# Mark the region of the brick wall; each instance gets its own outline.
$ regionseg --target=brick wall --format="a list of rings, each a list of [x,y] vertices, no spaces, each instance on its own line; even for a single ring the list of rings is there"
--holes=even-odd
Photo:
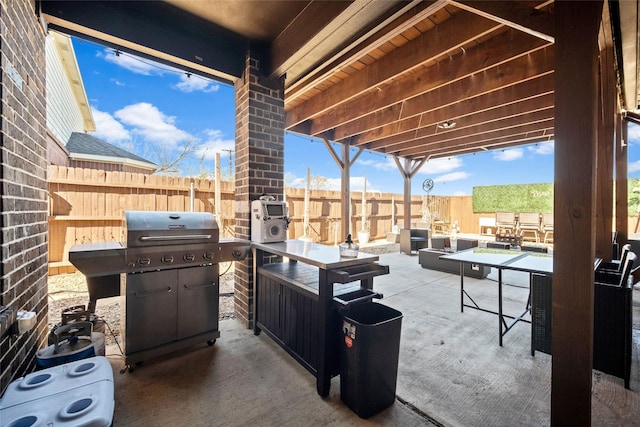
[[[250,202],[265,193],[276,195],[280,201],[284,192],[284,85],[282,80],[271,80],[260,75],[260,63],[248,53],[246,62],[244,76],[235,83],[236,109],[236,214],[235,233],[238,238],[250,239]],[[236,262],[235,295],[235,314],[249,327],[253,327],[253,294],[251,286],[252,280],[252,259],[249,258],[242,262]]]
[[[1,90],[0,109],[0,218],[2,262],[0,273],[0,305],[37,312],[37,322],[35,330],[17,337],[3,331],[0,337],[0,394],[12,380],[32,370],[35,365],[35,352],[46,342],[47,326],[47,214],[45,90],[45,74],[44,33],[35,14],[33,0],[0,1],[0,41],[1,65],[0,80]]]

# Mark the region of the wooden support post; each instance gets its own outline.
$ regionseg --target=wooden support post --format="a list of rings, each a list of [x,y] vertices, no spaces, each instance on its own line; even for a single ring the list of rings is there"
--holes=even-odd
[[[593,265],[595,252],[596,148],[598,113],[597,107],[598,91],[598,37],[603,5],[602,1],[563,2],[555,3],[555,104],[554,220],[555,224],[554,271],[552,305],[552,355],[551,425],[577,425],[586,426],[591,424],[591,402],[593,334]]]
[[[614,60],[613,45],[600,49],[600,77],[599,106],[600,114],[598,124],[596,181],[597,185],[596,226],[596,257],[609,261],[612,257],[612,244],[614,191],[613,184],[614,180],[615,124],[616,92],[615,87]]]
[[[404,213],[404,223],[402,228],[409,229],[411,228],[411,181],[414,175],[417,173],[427,160],[427,158],[424,158],[419,161],[412,162],[410,159],[404,158],[404,164],[401,164],[399,157],[394,155],[393,159],[403,177],[404,185],[404,197],[403,201]]]
[[[350,170],[351,166],[365,149],[360,148],[353,158],[354,159],[350,159],[350,145],[345,143],[341,144],[342,150],[341,158],[339,157],[327,139],[323,138],[322,141],[341,171],[341,192],[342,196],[341,213],[341,224],[343,237],[351,233],[350,229],[351,225],[350,216]]]
[[[618,114],[616,120],[616,146],[615,167],[616,185],[615,208],[616,216],[615,223],[618,234],[618,242],[620,247],[628,242],[628,238],[629,232],[628,227],[628,169],[627,122],[622,120],[622,116]]]

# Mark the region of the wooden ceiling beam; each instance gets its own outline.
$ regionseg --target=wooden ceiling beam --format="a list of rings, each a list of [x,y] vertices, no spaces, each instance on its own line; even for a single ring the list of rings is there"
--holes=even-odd
[[[552,15],[539,9],[552,2],[549,1],[542,3],[535,8],[530,7],[527,2],[515,1],[486,1],[452,0],[451,3],[460,8],[521,31],[542,39],[552,43],[554,42],[554,20]]]
[[[336,25],[332,22],[350,7],[350,2],[322,2],[312,0],[304,9],[278,36],[271,44],[271,76],[279,76],[294,62],[298,61],[300,56],[308,52],[309,48],[304,47],[318,43],[317,39],[323,36],[329,25]],[[335,28],[328,28],[334,31]]]
[[[548,123],[549,120],[553,120],[553,106],[548,108],[536,111],[526,112],[505,119],[476,124],[471,126],[460,128],[454,128],[450,130],[431,135],[416,135],[413,139],[407,140],[397,144],[392,144],[378,147],[387,152],[405,151],[414,148],[421,150],[426,146],[437,145],[457,145],[460,141],[472,139],[482,140],[492,133],[501,132],[513,133],[515,129],[520,129],[519,133],[526,128],[537,129],[540,127],[540,123]]]
[[[421,72],[420,79],[426,82],[421,90],[434,89],[446,82],[450,83],[483,71],[491,69],[539,49],[548,43],[513,30],[508,30],[473,48],[460,53]],[[335,135],[338,140],[364,132],[378,126],[380,122],[372,119],[379,112],[375,112],[346,123],[340,124],[335,127]],[[398,106],[388,109],[394,111],[398,110]],[[388,123],[395,121],[390,117]]]
[[[346,47],[327,60],[320,66],[308,74],[293,82],[287,80],[285,99],[289,102],[295,101],[299,96],[308,96],[307,91],[328,79],[333,75],[356,61],[363,56],[363,52],[368,52],[379,47],[391,38],[398,36],[408,29],[427,18],[436,11],[448,4],[448,0],[421,1],[415,0],[406,6],[405,11],[399,16],[391,18],[383,23],[380,28],[364,35],[355,42]]]
[[[414,144],[417,138],[429,138],[442,141],[454,138],[458,135],[470,136],[488,131],[486,130],[505,128],[513,125],[514,118],[519,121],[527,119],[528,121],[534,120],[530,114],[544,112],[545,117],[553,117],[553,94],[543,97],[530,99],[517,104],[512,104],[485,111],[479,114],[467,116],[461,119],[453,129],[439,129],[437,124],[405,132],[399,132],[395,135],[362,145],[365,149],[374,150],[384,148],[385,150],[394,149],[399,146],[401,150],[408,144]]]
[[[374,143],[387,138],[395,138],[395,134],[402,135],[421,129],[432,129],[440,123],[451,120],[456,121],[465,120],[469,117],[474,121],[487,117],[499,117],[503,115],[507,115],[511,112],[530,111],[548,106],[553,105],[553,79],[551,74],[543,77],[508,87],[499,91],[484,94],[460,103],[456,103],[396,122],[391,122],[380,116],[378,123],[383,123],[383,125],[355,136],[351,140],[353,144],[357,146],[365,144]]]
[[[286,112],[285,127],[290,128],[300,123],[351,99],[367,91],[371,88],[395,78],[400,74],[416,68],[445,54],[459,49],[473,39],[489,33],[497,29],[500,25],[468,12],[460,12],[431,31],[424,33],[419,37],[414,39],[338,83],[323,91],[321,96],[315,96],[299,104],[293,110],[287,110],[285,98],[285,108]]]
[[[497,141],[506,141],[510,139],[519,139],[530,136],[540,136],[553,134],[553,118],[549,118],[532,124],[527,123],[520,126],[514,126],[507,129],[502,129],[490,131],[483,134],[473,136],[460,139],[454,143],[451,141],[441,141],[422,144],[420,140],[416,140],[404,150],[392,149],[388,151],[383,151],[389,154],[395,154],[404,157],[414,157],[422,153],[429,152],[434,152],[440,150],[454,150],[459,147],[466,147],[472,145],[478,147],[482,147],[490,145]]]
[[[463,147],[454,147],[450,150],[443,150],[423,153],[419,155],[408,157],[415,160],[427,157],[430,159],[465,155],[483,151],[493,151],[503,149],[516,148],[525,145],[551,142],[554,137],[553,133],[547,133],[544,132],[535,134],[524,134],[517,137],[514,136],[490,141],[486,141],[481,145],[470,144]]]
[[[395,84],[387,86],[382,94],[374,93],[369,93],[353,101],[344,104],[334,109],[330,112],[311,122],[311,131],[312,135],[334,128],[342,123],[350,121],[397,103],[402,103],[396,121],[459,102],[465,101],[474,97],[548,74],[553,72],[553,47],[546,47],[508,63],[497,66],[447,85],[441,86],[434,90],[424,90],[425,85],[423,81],[429,74],[413,76]],[[416,97],[415,92],[420,92]]]

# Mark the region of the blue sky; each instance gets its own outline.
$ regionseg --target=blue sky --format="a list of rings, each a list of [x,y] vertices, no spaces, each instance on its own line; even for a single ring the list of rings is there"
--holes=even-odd
[[[197,144],[200,149],[178,167],[182,176],[213,174],[215,153],[220,151],[222,174],[229,174],[229,150],[234,150],[235,122],[234,93],[233,87],[125,53],[115,54],[115,50],[83,40],[74,38],[74,49],[96,126],[94,136],[132,152],[156,163],[163,157],[175,158],[186,141]],[[474,186],[553,182],[553,142],[433,160],[427,162],[413,178],[412,195],[423,195],[422,182],[429,177],[435,183],[431,195],[471,195]],[[325,188],[338,190],[340,186],[340,170],[321,141],[295,134],[285,133],[285,182],[287,186],[304,187],[309,167],[312,176],[327,177]],[[368,192],[403,193],[403,181],[392,157],[364,151],[351,169],[351,191],[361,191],[366,176]],[[640,177],[640,125],[629,128],[629,177]],[[336,151],[340,152],[338,145],[334,144]]]

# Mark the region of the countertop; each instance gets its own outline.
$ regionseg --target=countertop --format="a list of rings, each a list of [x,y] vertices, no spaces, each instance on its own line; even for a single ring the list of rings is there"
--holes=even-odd
[[[273,243],[262,243],[252,242],[252,247],[259,250],[309,264],[325,270],[329,270],[338,269],[346,267],[373,263],[379,261],[379,256],[360,252],[356,258],[340,257],[339,248],[335,246],[331,246],[300,240],[286,240],[288,241]]]

